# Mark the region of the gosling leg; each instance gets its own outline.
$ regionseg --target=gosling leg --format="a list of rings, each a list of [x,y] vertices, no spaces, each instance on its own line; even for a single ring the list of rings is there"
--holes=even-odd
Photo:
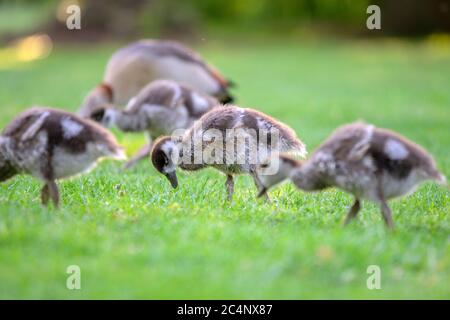
[[[234,191],[234,183],[233,176],[231,175],[227,175],[227,178],[225,184],[227,191],[227,201],[231,202],[232,200],[233,195]]]
[[[352,206],[347,214],[344,224],[345,225],[346,225],[352,220],[357,217],[357,215],[360,210],[360,200],[356,198]]]
[[[54,204],[56,208],[59,208],[60,200],[59,190],[57,185],[53,179],[52,181],[48,181],[47,184],[49,192],[49,195]]]

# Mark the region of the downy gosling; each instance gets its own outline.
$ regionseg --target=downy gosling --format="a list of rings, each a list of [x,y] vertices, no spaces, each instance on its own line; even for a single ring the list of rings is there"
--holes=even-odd
[[[386,129],[378,128],[372,125],[359,122],[339,127],[311,156],[307,161],[301,162],[284,155],[270,158],[265,162],[259,165],[257,171],[263,186],[259,194],[264,195],[269,188],[289,177],[298,188],[307,191],[322,190],[329,187],[337,187],[354,195],[355,200],[345,219],[345,225],[356,217],[361,207],[360,199],[366,199],[374,202],[380,206],[382,216],[388,228],[394,228],[391,210],[387,202],[391,199],[403,196],[411,192],[423,181],[432,180],[445,184],[447,179],[439,172],[431,155],[419,146],[396,133]],[[277,174],[267,174],[267,169]]]
[[[90,118],[108,128],[114,126],[125,132],[146,132],[148,141],[125,165],[125,168],[130,168],[149,155],[152,147],[152,139],[165,135],[171,135],[176,129],[187,129],[198,119],[207,112],[220,104],[217,99],[192,88],[170,80],[158,80],[149,84],[141,90],[137,96],[131,99],[125,110],[119,110],[110,105],[107,105],[94,109]]]
[[[226,175],[227,200],[231,201],[234,190],[234,183],[233,176],[237,174],[248,174],[252,176],[257,187],[261,187],[256,171],[256,164],[273,152],[289,152],[302,157],[306,155],[305,146],[292,129],[267,115],[253,109],[229,105],[216,108],[202,116],[181,138],[173,137],[163,137],[156,141],[152,151],[151,160],[155,168],[166,177],[175,189],[178,185],[176,170],[178,166],[181,170],[194,171],[209,167],[213,167]]]
[[[35,107],[24,112],[15,118],[4,130],[0,136],[0,182],[6,181],[18,174],[30,174],[44,183],[41,193],[42,204],[47,205],[50,199],[58,208],[60,199],[58,187],[56,181],[82,173],[94,167],[99,159],[107,157],[121,160],[125,158],[124,150],[118,144],[113,135],[105,129],[91,121],[82,119],[68,112],[47,108]]]

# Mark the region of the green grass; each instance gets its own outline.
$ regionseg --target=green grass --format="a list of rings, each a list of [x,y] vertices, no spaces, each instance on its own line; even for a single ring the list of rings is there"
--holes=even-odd
[[[335,190],[305,195],[288,183],[271,191],[272,203],[257,202],[252,181],[246,177],[238,177],[234,202],[225,204],[224,177],[214,170],[207,170],[197,174],[180,174],[180,189],[174,190],[146,161],[130,172],[121,172],[118,163],[104,162],[91,174],[61,182],[62,210],[41,208],[39,201],[40,183],[30,177],[19,177],[0,185],[0,298],[282,298],[293,299],[316,298],[450,298],[450,191],[432,184],[426,184],[410,197],[391,202],[397,229],[394,234],[385,230],[377,207],[365,202],[359,220],[345,229],[341,222],[351,202],[351,196]],[[338,125],[362,118],[377,125],[393,129],[418,142],[434,155],[441,170],[450,177],[450,48],[421,43],[367,42],[305,43],[290,43],[225,45],[215,44],[199,49],[205,56],[239,84],[236,94],[241,105],[255,107],[286,122],[295,129],[311,151]],[[75,110],[88,89],[100,80],[105,63],[114,47],[94,48],[61,48],[57,46],[49,58],[8,70],[0,70],[0,127],[4,126],[17,113],[35,103]],[[82,274],[82,291],[66,290],[66,267],[79,264]],[[366,286],[368,265],[379,265],[382,273],[382,290],[368,290]],[[145,141],[142,135],[117,135],[131,154]]]

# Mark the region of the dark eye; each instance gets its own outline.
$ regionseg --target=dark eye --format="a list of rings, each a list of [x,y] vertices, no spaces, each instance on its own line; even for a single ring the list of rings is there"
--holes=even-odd
[[[269,164],[265,163],[266,164],[262,164],[261,167],[261,168],[265,169],[263,168],[268,168],[269,166]]]
[[[106,110],[103,109],[99,110],[95,112],[91,115],[91,119],[93,119],[95,121],[100,122],[104,116],[105,112],[105,111]]]

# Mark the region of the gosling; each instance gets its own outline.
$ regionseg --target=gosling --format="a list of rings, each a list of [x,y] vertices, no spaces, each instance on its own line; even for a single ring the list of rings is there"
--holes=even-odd
[[[110,105],[96,108],[89,117],[108,128],[114,126],[125,132],[141,132],[145,131],[147,133],[148,143],[142,147],[133,158],[124,165],[126,169],[130,168],[137,164],[140,160],[149,156],[152,146],[152,138],[157,138],[164,135],[171,135],[176,129],[185,129],[189,127],[206,112],[219,105],[219,101],[215,98],[189,87],[170,80],[156,80],[142,89],[137,96],[131,99],[124,111],[117,109]]]
[[[209,167],[213,167],[226,175],[227,200],[231,202],[234,191],[234,183],[233,176],[237,174],[250,174],[259,189],[261,184],[256,173],[256,164],[273,152],[288,152],[304,158],[306,154],[305,146],[292,129],[267,115],[252,109],[229,105],[216,108],[202,116],[186,133],[179,138],[175,137],[163,137],[156,141],[151,154],[151,160],[155,168],[169,180],[174,189],[178,186],[176,167],[189,171],[194,171]]]
[[[353,194],[355,198],[354,202],[345,219],[345,225],[356,217],[361,207],[360,200],[365,199],[372,201],[380,206],[382,216],[388,228],[393,229],[394,225],[390,208],[386,202],[394,198],[403,196],[413,191],[423,181],[432,180],[445,184],[447,179],[437,169],[432,156],[419,146],[394,132],[360,122],[339,127],[311,156],[306,162],[297,161],[288,156],[273,157],[258,166],[257,170],[263,186],[259,195],[265,194],[269,188],[289,177],[298,188],[307,191],[315,191],[334,186]],[[277,174],[265,174],[268,169]]]
[[[48,205],[50,198],[57,208],[59,205],[60,197],[56,180],[67,178],[81,173],[93,168],[99,159],[107,157],[121,160],[125,158],[123,150],[118,144],[112,134],[92,121],[82,119],[68,112],[47,108],[35,107],[24,112],[15,118],[4,130],[0,136],[0,182],[6,181],[18,174],[29,174],[44,182],[41,194],[42,204]]]
[[[223,103],[232,102],[234,98],[230,95],[229,90],[233,85],[232,81],[227,80],[212,66],[206,63],[202,57],[190,49],[175,41],[149,40],[140,40],[120,49],[114,53],[108,62],[102,83],[95,87],[85,98],[78,114],[83,117],[88,117],[94,108],[107,103],[122,107],[148,83],[158,79],[168,79],[189,85],[196,89],[216,97]]]

